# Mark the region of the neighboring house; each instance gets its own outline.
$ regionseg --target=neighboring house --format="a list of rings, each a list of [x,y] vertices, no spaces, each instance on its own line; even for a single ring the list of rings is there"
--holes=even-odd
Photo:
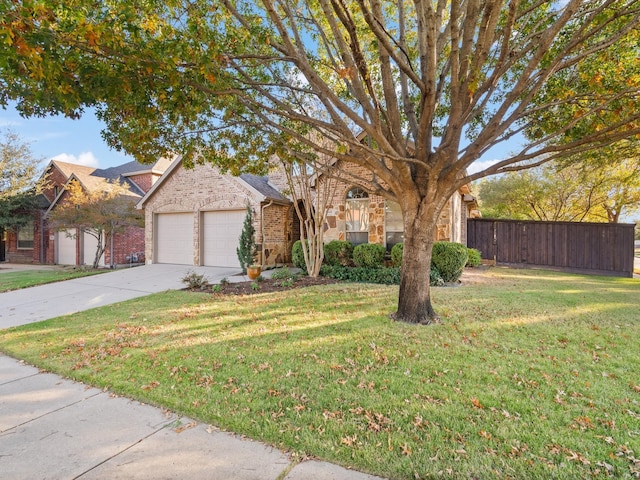
[[[267,177],[245,174],[238,177],[222,174],[214,167],[208,164],[185,168],[179,156],[137,205],[145,210],[145,263],[169,263],[199,266],[218,266],[240,268],[236,252],[248,203],[253,210],[259,261],[263,266],[290,262],[292,244],[300,238],[300,223],[291,200],[280,192],[288,190],[285,175],[277,169]],[[348,240],[355,244],[366,242],[384,244],[389,250],[393,244],[403,241],[403,226],[401,214],[397,204],[366,192],[355,186],[344,182],[336,191],[328,212],[325,228],[325,242],[335,239]],[[436,239],[466,243],[466,219],[477,211],[477,205],[467,186],[450,199],[438,223]]]
[[[53,160],[49,162],[43,174],[47,180],[46,188],[39,197],[40,210],[34,213],[32,220],[22,227],[6,232],[5,255],[7,262],[76,265],[92,264],[96,249],[96,239],[89,234],[72,229],[67,231],[55,231],[48,226],[46,216],[65,197],[65,186],[72,180],[77,181],[87,190],[103,189],[106,182],[119,182],[127,187],[131,195],[140,198],[147,192],[160,177],[170,163],[170,159],[161,159],[152,166],[140,164],[134,161],[118,166],[106,169],[100,169]],[[144,261],[144,229],[140,227],[130,227],[127,231],[114,237],[112,245],[107,246],[104,256],[99,262],[103,265],[115,265]]]

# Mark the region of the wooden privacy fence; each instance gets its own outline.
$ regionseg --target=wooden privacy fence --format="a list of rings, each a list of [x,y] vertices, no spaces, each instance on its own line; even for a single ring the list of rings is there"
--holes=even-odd
[[[481,251],[482,258],[494,261],[497,265],[528,266],[544,267],[566,271],[603,275],[632,277],[634,258],[634,224],[582,223],[476,219],[469,219],[467,226],[467,246]]]

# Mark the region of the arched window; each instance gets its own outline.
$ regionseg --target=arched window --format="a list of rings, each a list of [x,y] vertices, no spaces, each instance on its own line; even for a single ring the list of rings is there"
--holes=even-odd
[[[347,192],[345,204],[346,234],[346,240],[351,242],[354,245],[368,243],[369,221],[369,200],[367,192],[357,186]]]
[[[390,201],[386,201],[385,206],[385,237],[387,250],[391,250],[394,244],[404,242],[404,227],[401,209],[398,203]]]

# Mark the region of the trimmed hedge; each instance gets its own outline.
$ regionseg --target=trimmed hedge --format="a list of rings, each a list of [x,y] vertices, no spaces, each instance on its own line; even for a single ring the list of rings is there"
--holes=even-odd
[[[391,259],[394,267],[395,266],[399,267],[402,265],[403,249],[403,243],[397,243],[392,247],[391,252]]]
[[[478,250],[474,248],[468,248],[468,259],[466,265],[466,266],[473,267],[477,267],[481,265],[481,252]]]
[[[323,265],[320,271],[320,275],[339,280],[354,282],[382,284],[392,285],[393,284],[398,285],[400,282],[400,269],[397,267],[359,267],[335,266]]]
[[[461,244],[452,242],[439,241],[434,243],[432,255],[432,264],[440,274],[444,282],[457,282],[462,274],[464,268],[467,262],[468,256],[467,247]]]
[[[320,275],[339,280],[352,282],[382,284],[391,285],[399,285],[400,281],[400,267],[375,267],[371,268],[361,267],[356,267],[334,266],[323,265],[320,271]],[[430,286],[441,286],[445,284],[436,268],[430,269]]]
[[[379,244],[360,244],[353,249],[353,260],[356,267],[364,267],[375,268],[382,267],[384,263],[384,258],[386,251],[384,246]]]
[[[352,262],[354,246],[349,241],[333,240],[324,245],[324,263],[330,266],[335,266],[339,265],[344,266],[349,266]]]

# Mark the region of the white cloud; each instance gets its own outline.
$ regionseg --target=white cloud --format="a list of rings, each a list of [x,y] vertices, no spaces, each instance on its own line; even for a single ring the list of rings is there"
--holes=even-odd
[[[99,163],[97,159],[92,152],[83,152],[76,156],[71,154],[63,153],[57,155],[52,158],[54,160],[58,160],[64,162],[87,166],[97,168]]]
[[[476,173],[483,170],[500,161],[499,159],[494,159],[490,160],[485,160],[481,161],[479,160],[472,163],[468,169],[468,173],[471,174]]]
[[[0,119],[0,128],[2,128],[18,126],[20,125],[20,123],[15,121],[9,120]]]

